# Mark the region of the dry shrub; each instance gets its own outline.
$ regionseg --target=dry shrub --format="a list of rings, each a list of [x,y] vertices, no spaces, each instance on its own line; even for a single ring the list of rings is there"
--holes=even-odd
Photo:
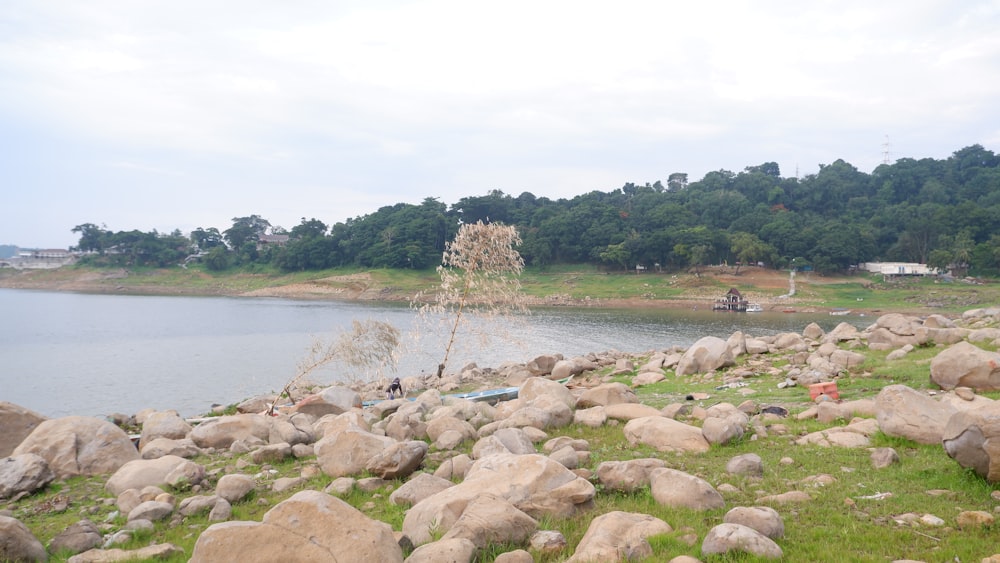
[[[439,289],[431,301],[420,308],[421,317],[440,316],[447,324],[448,335],[443,360],[438,364],[437,375],[442,376],[456,341],[460,328],[467,327],[469,318],[492,319],[527,312],[527,304],[522,292],[519,277],[524,267],[524,260],[514,247],[520,244],[521,240],[515,227],[496,223],[479,222],[461,226],[454,240],[446,245],[442,263],[437,270],[441,278]]]
[[[290,391],[293,385],[317,369],[333,363],[340,363],[347,367],[354,380],[370,380],[380,376],[388,368],[394,367],[398,361],[398,349],[400,341],[400,331],[389,323],[369,319],[364,321],[352,320],[352,330],[339,333],[332,341],[325,341],[318,338],[314,340],[305,358],[298,364],[296,373],[288,382],[278,395],[278,399],[286,394],[291,398]],[[273,414],[274,404],[268,410],[268,414]]]

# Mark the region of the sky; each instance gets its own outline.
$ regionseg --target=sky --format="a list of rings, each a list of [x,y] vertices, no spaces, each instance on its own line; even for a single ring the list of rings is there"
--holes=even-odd
[[[840,158],[869,173],[886,158],[944,158],[974,143],[1000,153],[1000,0],[929,1],[781,0],[695,2],[555,0],[483,2],[465,0],[241,2],[6,0],[0,6],[0,243],[32,248],[67,248],[80,240],[73,227],[91,222],[112,231],[187,232],[197,228],[229,229],[233,218],[256,214],[287,230],[313,217],[329,225],[375,212],[383,206],[435,198],[448,205],[495,190],[555,199],[667,179],[672,172],[685,172],[692,182],[715,170],[739,171],[766,162],[777,162],[784,177],[803,177]]]

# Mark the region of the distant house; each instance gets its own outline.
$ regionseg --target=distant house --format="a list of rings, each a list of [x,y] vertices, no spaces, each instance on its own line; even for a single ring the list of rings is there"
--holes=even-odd
[[[914,263],[892,262],[870,262],[860,264],[859,268],[870,273],[882,274],[884,276],[920,276],[937,275],[938,269],[928,267],[926,264]]]
[[[749,305],[748,300],[744,298],[737,288],[731,288],[723,298],[716,300],[713,306],[713,310],[721,311],[746,312]]]
[[[269,245],[284,246],[289,242],[290,236],[286,234],[274,234],[270,235],[260,235],[258,238],[258,247],[268,246]]]

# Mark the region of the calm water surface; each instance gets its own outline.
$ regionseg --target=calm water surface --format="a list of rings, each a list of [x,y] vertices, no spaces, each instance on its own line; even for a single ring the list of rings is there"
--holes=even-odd
[[[0,289],[0,401],[8,401],[50,416],[133,413],[144,408],[175,409],[187,417],[207,412],[213,404],[232,404],[250,396],[279,390],[293,375],[315,340],[330,340],[351,327],[351,322],[372,319],[391,323],[402,331],[406,348],[395,372],[404,377],[434,371],[443,354],[444,332],[440,325],[419,324],[415,312],[401,305],[238,298],[99,295]],[[497,367],[508,361],[525,362],[541,354],[560,353],[568,357],[609,350],[640,352],[690,344],[707,334],[725,338],[738,329],[757,336],[800,330],[814,320],[827,330],[844,321],[863,328],[875,320],[853,316],[769,313],[747,314],[715,313],[705,310],[618,310],[561,308],[536,310],[516,323],[483,325],[469,330],[493,334],[485,343],[473,335],[460,336],[448,368],[453,371],[474,360],[480,367]],[[313,375],[315,382],[330,383],[361,374],[333,365]]]

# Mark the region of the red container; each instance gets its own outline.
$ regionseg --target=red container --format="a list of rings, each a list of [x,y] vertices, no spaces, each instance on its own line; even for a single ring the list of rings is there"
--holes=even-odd
[[[810,399],[815,400],[819,395],[823,394],[834,400],[839,400],[839,393],[836,382],[823,382],[810,385],[809,386]]]

